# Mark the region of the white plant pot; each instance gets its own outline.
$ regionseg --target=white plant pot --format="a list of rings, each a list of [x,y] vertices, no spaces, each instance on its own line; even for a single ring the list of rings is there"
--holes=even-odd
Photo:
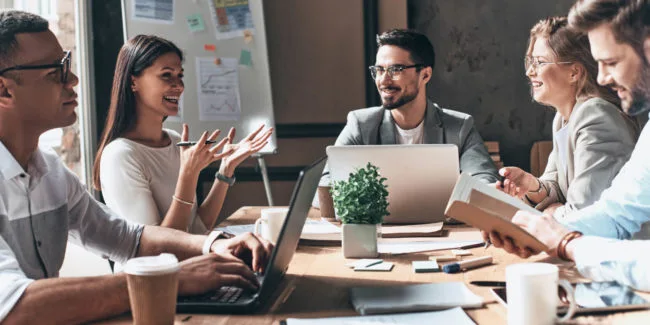
[[[370,258],[378,256],[377,243],[377,225],[371,224],[342,224],[342,241],[343,253],[345,258]]]

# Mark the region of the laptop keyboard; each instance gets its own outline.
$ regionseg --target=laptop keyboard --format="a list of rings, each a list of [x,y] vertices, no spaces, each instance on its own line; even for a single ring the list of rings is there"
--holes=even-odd
[[[242,295],[244,289],[237,287],[222,287],[217,290],[203,295],[184,297],[179,298],[179,302],[208,302],[229,303],[233,303],[237,301]]]

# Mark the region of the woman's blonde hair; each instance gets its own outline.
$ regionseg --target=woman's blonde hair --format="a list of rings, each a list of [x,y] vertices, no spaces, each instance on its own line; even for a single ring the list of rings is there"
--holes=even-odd
[[[576,100],[585,100],[592,97],[599,97],[620,107],[620,100],[614,91],[610,88],[601,86],[597,83],[598,67],[597,63],[593,58],[590,51],[590,45],[587,35],[569,27],[568,22],[566,17],[551,17],[540,21],[531,29],[528,48],[526,53],[527,57],[531,54],[536,40],[540,38],[545,38],[549,47],[555,55],[555,60],[565,62],[570,62],[579,64],[583,69],[577,85]]]

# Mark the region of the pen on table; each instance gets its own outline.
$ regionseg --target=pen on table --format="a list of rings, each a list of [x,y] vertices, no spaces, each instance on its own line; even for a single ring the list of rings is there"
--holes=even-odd
[[[196,144],[198,142],[191,141],[187,141],[185,142],[181,141],[176,144],[176,146],[192,146]],[[217,142],[216,140],[206,140],[205,143],[208,144],[213,144]]]
[[[460,271],[492,264],[492,256],[485,256],[476,258],[449,264],[443,266],[443,271],[446,273],[455,273]]]
[[[471,281],[470,284],[478,286],[493,287],[504,287],[506,286],[506,282],[500,281]]]

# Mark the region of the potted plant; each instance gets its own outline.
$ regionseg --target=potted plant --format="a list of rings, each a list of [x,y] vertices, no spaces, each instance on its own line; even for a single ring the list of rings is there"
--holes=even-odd
[[[382,223],[384,216],[389,215],[387,210],[388,204],[387,200],[388,192],[385,184],[386,178],[381,177],[377,167],[368,162],[366,168],[360,168],[351,173],[347,181],[335,181],[331,190],[336,214],[342,222],[342,242],[344,257],[350,258],[378,257],[377,245],[378,227]]]

